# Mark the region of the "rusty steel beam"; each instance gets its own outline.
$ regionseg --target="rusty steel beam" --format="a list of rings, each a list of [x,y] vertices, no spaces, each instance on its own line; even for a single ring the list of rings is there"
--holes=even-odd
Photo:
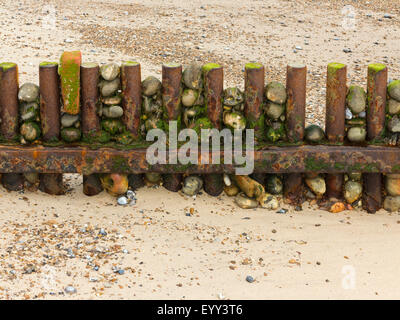
[[[1,120],[0,127],[0,132],[4,139],[9,140],[16,140],[19,134],[18,117],[19,106],[18,103],[18,92],[19,88],[18,79],[18,66],[14,63],[2,63],[0,66],[0,116]],[[21,174],[12,173],[2,174],[2,183],[5,188],[10,191],[15,191],[23,189],[24,179]]]
[[[201,159],[206,159],[204,154],[199,154],[198,164],[189,165],[173,164],[149,164],[146,159],[146,148],[130,149],[101,148],[97,149],[84,146],[65,147],[25,146],[0,145],[0,173],[9,173],[13,172],[20,173],[34,172],[55,173],[80,173],[85,175],[104,172],[135,173],[153,172],[166,173],[209,174],[215,173],[219,174],[225,172],[235,174],[235,165],[226,163],[216,164],[211,164],[213,151],[209,153],[208,164],[201,163]],[[366,147],[354,146],[304,146],[289,147],[271,147],[267,149],[253,151],[254,155],[248,161],[254,161],[254,172],[275,173],[295,173],[310,172],[333,173],[358,172],[373,173],[400,173],[400,153],[396,147],[370,146]],[[214,153],[223,158],[223,151]],[[166,159],[170,158],[167,153]]]
[[[370,141],[378,140],[382,138],[385,128],[385,113],[386,103],[387,85],[388,71],[386,66],[382,64],[370,64],[368,67],[367,90],[367,102],[368,102],[366,119],[367,121],[367,139]],[[374,213],[382,207],[382,175],[378,173],[367,173],[363,175],[363,207],[370,213]]]
[[[264,76],[265,71],[263,65],[258,63],[249,63],[245,65],[245,99],[244,112],[246,117],[247,123],[247,128],[254,129],[254,135],[256,140],[261,140],[265,139],[263,109],[263,105],[264,87],[265,83]]]
[[[60,84],[58,72],[58,64],[46,62],[39,65],[39,76],[40,98],[40,113],[41,125],[43,136],[43,141],[49,142],[52,141],[58,141],[60,134]],[[54,195],[60,195],[65,193],[63,185],[63,178],[62,174],[56,174],[40,173],[40,180],[39,189],[44,192]]]
[[[81,103],[81,119],[82,133],[84,138],[95,138],[101,130],[100,121],[97,111],[99,100],[98,82],[100,69],[98,63],[83,63],[80,68]],[[96,195],[103,191],[103,188],[101,184],[100,178],[97,174],[83,175],[83,193],[88,196]]]
[[[305,114],[306,92],[306,77],[307,69],[304,65],[295,63],[287,66],[286,86],[287,94],[286,114],[287,136],[289,142],[298,142],[303,140],[305,128]],[[292,204],[300,204],[303,200],[303,187],[301,173],[292,173],[284,177],[284,195]]]
[[[327,68],[326,102],[326,125],[325,129],[328,141],[336,143],[343,143],[345,135],[345,110],[347,87],[347,66],[339,63],[330,63]],[[343,174],[326,174],[326,194],[328,198],[341,198],[344,178]]]
[[[176,135],[170,141],[177,141],[177,137],[180,127],[179,121],[181,117],[181,97],[182,89],[181,85],[182,79],[182,67],[180,64],[172,63],[163,64],[162,69],[162,98],[164,110],[164,119],[167,121],[178,121],[177,126],[177,132],[168,132]],[[179,191],[182,187],[182,181],[183,177],[182,174],[165,174],[163,177],[163,185],[167,190],[175,192]]]
[[[202,67],[206,108],[207,115],[214,128],[221,130],[222,126],[222,119],[223,107],[222,103],[223,89],[223,69],[220,65],[213,63],[209,63]],[[221,174],[207,174],[203,176],[204,182],[204,191],[211,196],[218,196],[223,192],[224,186],[223,177]]]

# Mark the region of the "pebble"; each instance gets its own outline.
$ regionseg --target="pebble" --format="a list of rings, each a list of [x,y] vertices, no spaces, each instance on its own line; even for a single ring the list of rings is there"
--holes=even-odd
[[[268,102],[266,105],[266,115],[270,118],[274,120],[277,120],[283,114],[284,110],[284,105],[278,104],[272,102]]]
[[[349,141],[354,142],[360,142],[365,141],[366,135],[366,129],[363,127],[351,127],[348,131],[347,133],[347,137]]]
[[[193,196],[197,194],[201,189],[203,186],[203,181],[199,176],[191,175],[193,176],[189,176],[184,179],[182,190],[183,193],[189,196]]]
[[[160,90],[161,90],[161,83],[157,78],[153,76],[149,76],[142,81],[142,93],[146,96],[151,96],[155,94]]]
[[[394,212],[399,211],[400,207],[400,196],[386,196],[386,197],[383,204],[384,209],[390,212]]]
[[[100,235],[105,236],[107,235],[107,231],[106,233],[105,229],[101,228],[99,232]]]
[[[127,199],[130,200],[136,199],[136,193],[134,191],[130,190],[128,190],[126,194]]]
[[[354,181],[348,181],[345,183],[344,190],[344,197],[346,201],[350,204],[354,203],[356,201],[361,197],[362,193],[362,187],[361,183]]]
[[[388,93],[390,97],[400,102],[400,80],[393,80],[388,86]]]
[[[388,194],[392,196],[400,196],[400,178],[394,178],[393,176],[389,175],[387,175],[385,181],[385,188]]]
[[[254,282],[254,278],[252,276],[248,275],[246,278],[246,281],[250,283],[253,283]]]
[[[192,64],[185,68],[185,69],[182,76],[185,86],[191,89],[195,89],[195,90],[199,89],[202,85],[202,70],[200,65],[196,64]]]
[[[77,292],[76,288],[75,288],[72,286],[68,286],[63,290],[68,294],[73,294]]]
[[[352,112],[354,114],[358,114],[363,111],[365,111],[366,105],[366,94],[363,88],[359,86],[353,85],[348,88],[350,89],[349,90],[346,99],[347,105]]]
[[[128,200],[127,197],[123,196],[122,196],[117,199],[117,203],[120,205],[126,205],[128,204]]]
[[[224,173],[223,178],[223,180],[226,186],[231,186],[232,182],[231,184],[231,180],[229,176],[230,175],[228,175]]]
[[[235,198],[235,202],[240,208],[247,209],[257,208],[259,204],[257,200],[249,198],[243,193],[239,193]]]
[[[33,102],[37,100],[39,96],[39,88],[36,84],[30,83],[24,83],[19,89],[18,94],[18,98],[20,101],[29,102]]]
[[[346,108],[345,113],[345,117],[347,120],[351,120],[353,117],[353,115],[350,109],[348,108]]]
[[[259,198],[259,202],[262,208],[264,208],[270,210],[274,210],[278,208],[279,207],[279,203],[277,198],[270,194],[266,193],[261,197]]]
[[[398,114],[400,113],[400,102],[397,101],[393,99],[389,99],[388,102],[388,112],[393,115]]]
[[[320,126],[316,125],[309,125],[305,130],[305,139],[310,142],[315,143],[322,141],[325,137],[325,133],[323,129]]]
[[[117,78],[119,74],[120,70],[119,65],[115,63],[112,63],[108,64],[101,66],[100,71],[102,78],[108,81],[111,81]]]
[[[104,117],[111,118],[118,118],[122,116],[124,111],[123,112],[123,108],[120,106],[118,106],[114,105],[116,106],[105,107],[104,106],[102,110],[102,114]]]
[[[265,96],[268,100],[277,104],[283,104],[286,102],[287,96],[286,89],[284,85],[278,82],[273,81],[275,82],[272,82],[268,83],[265,89]]]
[[[347,53],[351,53],[353,51],[349,48],[345,48],[344,47],[343,52]]]
[[[281,194],[283,189],[283,185],[282,181],[279,177],[278,175],[272,174],[268,174],[266,180],[266,191],[274,195]]]
[[[314,178],[306,178],[305,181],[307,185],[311,190],[317,197],[321,197],[326,191],[326,186],[324,177],[318,176]]]
[[[120,84],[120,80],[121,79],[117,78],[115,80],[109,81],[104,80],[100,82],[99,87],[100,87],[101,95],[104,97],[108,97],[114,95],[119,88]]]
[[[66,128],[69,127],[71,127],[75,125],[75,123],[79,121],[79,115],[72,115],[65,113],[61,118],[61,125]]]
[[[199,94],[196,90],[192,89],[185,89],[182,94],[181,100],[183,105],[186,107],[190,107],[194,105],[197,99]]]
[[[400,118],[396,115],[389,120],[387,125],[389,130],[392,132],[396,133],[400,132]]]
[[[278,211],[275,212],[279,214],[284,214],[288,212],[288,209],[287,209],[281,208],[283,209],[279,209]]]

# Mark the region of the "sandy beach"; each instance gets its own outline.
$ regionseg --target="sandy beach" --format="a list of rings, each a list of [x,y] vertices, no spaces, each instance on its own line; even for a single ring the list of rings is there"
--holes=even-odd
[[[398,299],[400,252],[396,249],[400,239],[400,215],[382,210],[373,215],[356,209],[335,214],[320,210],[306,201],[298,212],[280,200],[280,208],[289,209],[285,214],[260,208],[247,210],[239,208],[229,196],[210,197],[203,192],[194,198],[159,188],[145,187],[137,191],[137,205],[119,206],[114,198],[105,192],[93,197],[86,197],[82,192],[82,177],[78,175],[64,175],[68,186],[66,196],[51,196],[39,191],[8,192],[0,186],[0,299],[354,299]],[[308,66],[307,123],[323,124],[325,116],[325,72],[327,63],[336,61],[348,64],[348,82],[366,85],[367,63],[380,62],[387,64],[391,80],[400,78],[400,8],[394,1],[372,0],[368,2],[309,0],[261,1],[196,0],[192,2],[151,0],[137,1],[14,1],[2,0],[0,8],[1,26],[0,59],[19,63],[20,84],[30,81],[38,84],[38,64],[42,61],[57,61],[64,50],[81,49],[84,61],[102,62],[136,60],[142,64],[142,77],[153,75],[161,77],[161,64],[168,61],[205,63],[218,62],[224,66],[225,86],[243,86],[243,66],[248,61],[260,61],[265,65],[267,80],[284,81],[286,64],[290,61],[302,61]],[[356,12],[354,29],[343,28],[342,8],[350,4]],[[64,290],[71,285],[76,291],[70,294]],[[247,276],[253,277],[254,282],[245,281]]]

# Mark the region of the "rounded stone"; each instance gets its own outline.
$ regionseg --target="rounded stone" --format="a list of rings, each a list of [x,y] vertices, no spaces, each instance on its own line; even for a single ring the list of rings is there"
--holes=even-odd
[[[268,100],[277,104],[283,104],[287,101],[287,96],[286,89],[284,85],[278,82],[271,82],[266,86],[265,91],[265,96]]]
[[[126,205],[128,204],[128,200],[127,197],[123,196],[119,196],[121,197],[118,197],[117,202],[119,205]]]
[[[283,186],[282,180],[277,176],[279,175],[271,174],[269,175],[267,175],[266,182],[266,191],[274,195],[282,194]]]
[[[400,196],[387,196],[384,201],[383,205],[384,209],[390,212],[396,212],[400,210]]]
[[[388,110],[389,114],[395,115],[400,113],[400,102],[393,99],[389,99],[388,102]]]
[[[325,137],[325,133],[323,129],[320,126],[316,125],[309,125],[305,130],[305,139],[310,142],[315,143],[322,141]]]
[[[121,103],[122,101],[122,97],[118,95],[117,96],[107,97],[102,99],[102,102],[106,105],[117,105]]]
[[[228,128],[240,130],[244,130],[246,127],[246,120],[244,116],[238,113],[234,112],[224,112],[223,117],[223,121],[224,123]]]
[[[400,196],[400,179],[396,178],[391,178],[387,176],[385,180],[385,188],[388,194],[392,196]]]
[[[396,133],[400,132],[400,118],[396,115],[389,120],[387,126],[390,131]]]
[[[159,91],[161,90],[161,83],[157,78],[153,76],[150,76],[148,77],[142,81],[142,93],[146,96],[151,96],[155,94]]]
[[[270,194],[266,193],[265,193],[258,199],[261,206],[263,208],[270,210],[275,210],[279,207],[279,203],[276,197]]]
[[[349,108],[346,108],[345,111],[345,119],[350,120],[353,118],[353,114]]]
[[[396,80],[389,83],[388,88],[388,93],[390,97],[400,102],[400,80]]]
[[[349,107],[353,114],[358,114],[366,109],[366,94],[363,88],[359,86],[350,86],[346,99],[347,105]]]
[[[106,174],[102,175],[100,179],[103,187],[110,195],[115,196],[123,195],[127,192],[129,183],[128,182],[128,177],[124,174],[112,173],[110,174]]]
[[[347,137],[349,141],[354,142],[361,142],[365,141],[366,137],[366,129],[362,127],[352,127],[348,130],[347,135]]]
[[[116,106],[104,107],[103,106],[102,114],[104,117],[111,118],[118,118],[122,116],[123,114],[123,108],[115,105]]]
[[[285,109],[284,105],[280,104],[277,104],[272,102],[268,102],[266,105],[265,110],[267,116],[272,119],[275,120],[279,119],[279,118],[283,113]]]
[[[41,132],[40,128],[38,124],[34,122],[25,122],[21,125],[20,130],[20,132],[26,141],[33,141],[40,137]]]
[[[61,118],[61,123],[62,127],[66,127],[65,128],[74,126],[79,120],[79,115],[72,115],[65,113]]]
[[[240,191],[238,187],[234,184],[232,184],[229,186],[225,185],[224,190],[224,192],[228,195],[226,196],[230,196],[230,197],[238,195],[238,194]]]
[[[259,203],[258,202],[257,200],[249,198],[243,193],[241,193],[237,195],[235,199],[235,203],[240,207],[244,209],[248,209],[257,208]]]
[[[326,191],[326,186],[324,178],[320,176],[318,176],[314,178],[306,178],[305,181],[307,185],[314,194],[318,197],[322,197],[322,196]]]
[[[185,89],[183,92],[181,100],[183,105],[187,107],[190,107],[194,105],[198,97],[198,93],[196,90],[190,89]]]
[[[104,97],[108,97],[113,95],[116,93],[120,86],[120,80],[121,79],[117,78],[111,81],[107,81],[105,80],[101,81],[99,85],[101,94]]]
[[[183,77],[183,81],[186,87],[197,90],[201,88],[202,86],[202,69],[200,65],[195,64],[191,64],[184,69],[182,77]]]
[[[120,70],[120,68],[118,64],[116,63],[111,63],[101,66],[100,71],[100,73],[104,80],[111,81],[117,78],[119,74]]]
[[[79,129],[72,127],[68,127],[70,128],[63,128],[61,131],[61,137],[64,141],[69,142],[74,142],[80,140],[81,135],[81,131]]]
[[[194,176],[189,176],[184,179],[182,190],[183,193],[189,196],[191,196],[195,195],[200,191],[203,186],[203,180],[198,176],[196,176],[192,175]]]
[[[361,197],[362,193],[362,185],[360,182],[354,181],[348,181],[345,183],[344,190],[344,197],[347,202],[351,204],[358,200]]]
[[[18,95],[18,99],[21,101],[28,102],[32,102],[36,101],[39,97],[39,88],[36,84],[30,83],[25,83],[19,88]]]
[[[147,173],[145,173],[145,177],[148,182],[153,183],[157,183],[161,182],[161,174],[157,173],[149,172]]]

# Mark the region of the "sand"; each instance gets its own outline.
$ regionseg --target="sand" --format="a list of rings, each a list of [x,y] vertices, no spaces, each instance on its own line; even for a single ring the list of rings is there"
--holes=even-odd
[[[280,207],[290,209],[285,215],[263,209],[248,210],[240,209],[225,195],[214,198],[203,193],[194,199],[159,188],[142,188],[137,193],[138,202],[135,206],[119,207],[115,199],[104,192],[94,197],[85,197],[82,192],[82,178],[78,175],[66,175],[68,193],[64,196],[50,196],[39,191],[9,192],[0,187],[0,299],[306,299],[323,299],[398,298],[400,252],[396,249],[400,239],[400,218],[398,213],[389,213],[382,210],[373,215],[355,210],[335,214],[320,210],[305,203],[302,211],[297,211],[281,202]],[[325,70],[327,63],[334,61],[348,63],[350,81],[365,85],[366,65],[371,62],[384,62],[389,66],[389,78],[398,78],[400,67],[399,27],[400,11],[393,1],[371,1],[361,4],[350,1],[194,1],[182,3],[178,1],[4,1],[0,8],[1,30],[0,56],[2,61],[16,61],[20,66],[20,82],[37,81],[38,63],[44,60],[57,60],[63,50],[81,49],[85,61],[109,61],[136,60],[141,62],[143,77],[152,74],[160,76],[162,62],[168,61],[191,62],[219,62],[225,67],[225,86],[236,85],[243,86],[242,69],[246,62],[254,60],[263,62],[267,68],[267,81],[274,80],[284,81],[286,64],[296,59],[308,65],[307,121],[321,124],[324,120],[324,94]],[[341,9],[348,4],[354,5],[358,24],[354,30],[344,30],[341,25]],[[56,28],[45,27],[48,5],[42,12],[44,4],[54,4]],[[76,293],[66,294],[63,290],[70,285],[76,289]],[[256,280],[252,283],[245,281],[248,274]],[[194,211],[193,216],[186,216],[191,207]],[[344,53],[343,48],[351,48],[351,53]],[[383,18],[388,12],[393,18]]]

